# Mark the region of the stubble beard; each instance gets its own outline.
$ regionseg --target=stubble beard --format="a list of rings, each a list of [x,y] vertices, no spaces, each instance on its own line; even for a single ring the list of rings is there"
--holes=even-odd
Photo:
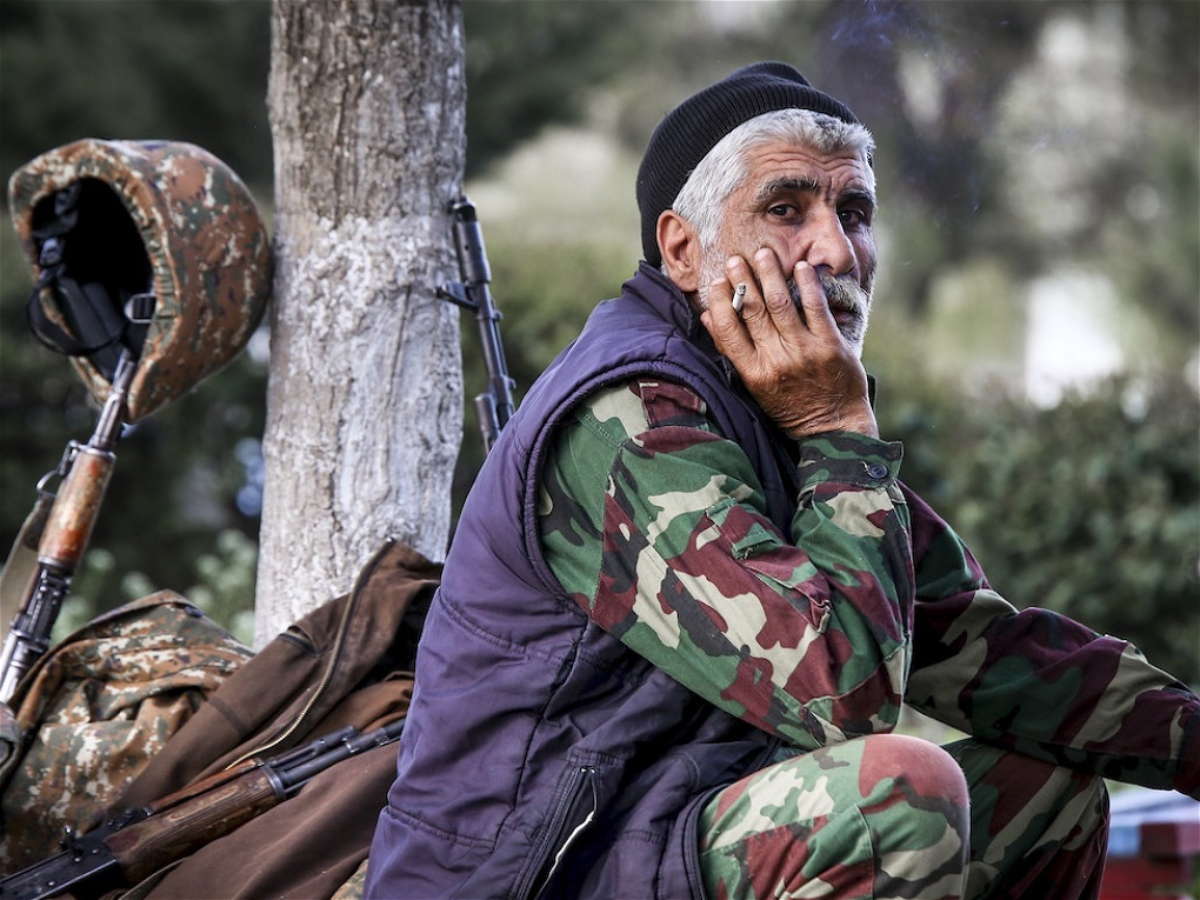
[[[819,272],[820,281],[830,308],[836,317],[839,312],[847,314],[844,321],[837,321],[838,329],[860,358],[861,356],[869,320],[871,304],[871,291],[848,276],[839,277]],[[789,280],[789,288],[793,301],[799,310],[801,302],[798,289],[793,281]]]

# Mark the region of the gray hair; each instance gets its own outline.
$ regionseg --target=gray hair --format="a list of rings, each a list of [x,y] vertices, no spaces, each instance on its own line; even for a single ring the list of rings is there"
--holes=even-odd
[[[702,249],[711,249],[721,225],[724,203],[748,175],[746,158],[750,149],[765,142],[779,140],[810,147],[823,154],[851,151],[869,161],[875,149],[873,137],[865,127],[805,109],[791,108],[764,113],[740,124],[716,143],[691,173],[671,207],[696,228]],[[868,165],[867,170],[874,189],[874,171]]]

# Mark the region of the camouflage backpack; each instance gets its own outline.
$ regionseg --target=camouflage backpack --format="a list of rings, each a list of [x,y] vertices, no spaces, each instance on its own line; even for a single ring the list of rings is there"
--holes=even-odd
[[[8,874],[58,851],[65,827],[84,832],[104,806],[115,800],[225,679],[252,655],[249,650],[177,593],[163,591],[105,614],[66,638],[32,668],[13,697],[0,790],[0,873]]]
[[[389,540],[363,569],[352,590],[297,621],[253,657],[175,595],[157,595],[110,614],[62,644],[30,671],[17,719],[35,738],[2,800],[11,813],[7,858],[0,871],[6,874],[59,852],[55,838],[65,824],[83,833],[103,819],[185,790],[252,757],[272,756],[350,725],[364,733],[404,718],[413,689],[412,667],[423,619],[442,569],[402,543]],[[108,900],[291,897],[347,899],[359,898],[375,821],[395,774],[396,745],[377,746],[318,773],[299,793],[163,866],[137,883],[104,895]]]

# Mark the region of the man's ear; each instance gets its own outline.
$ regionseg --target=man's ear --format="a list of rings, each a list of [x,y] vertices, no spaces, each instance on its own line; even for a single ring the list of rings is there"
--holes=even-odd
[[[700,272],[700,244],[696,231],[688,221],[669,208],[659,215],[656,236],[665,271],[675,285],[686,294],[698,291]]]

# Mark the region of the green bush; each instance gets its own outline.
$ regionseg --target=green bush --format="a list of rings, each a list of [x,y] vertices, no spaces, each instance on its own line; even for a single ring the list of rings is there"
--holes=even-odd
[[[1037,409],[1010,397],[972,401],[919,382],[906,382],[904,399],[880,408],[883,431],[906,442],[905,477],[963,536],[979,558],[997,590],[1018,606],[1040,606],[1060,611],[1098,631],[1131,640],[1152,662],[1193,685],[1200,683],[1200,533],[1200,397],[1178,379],[1149,381],[1122,377],[1084,395],[1069,396],[1053,409]]]

